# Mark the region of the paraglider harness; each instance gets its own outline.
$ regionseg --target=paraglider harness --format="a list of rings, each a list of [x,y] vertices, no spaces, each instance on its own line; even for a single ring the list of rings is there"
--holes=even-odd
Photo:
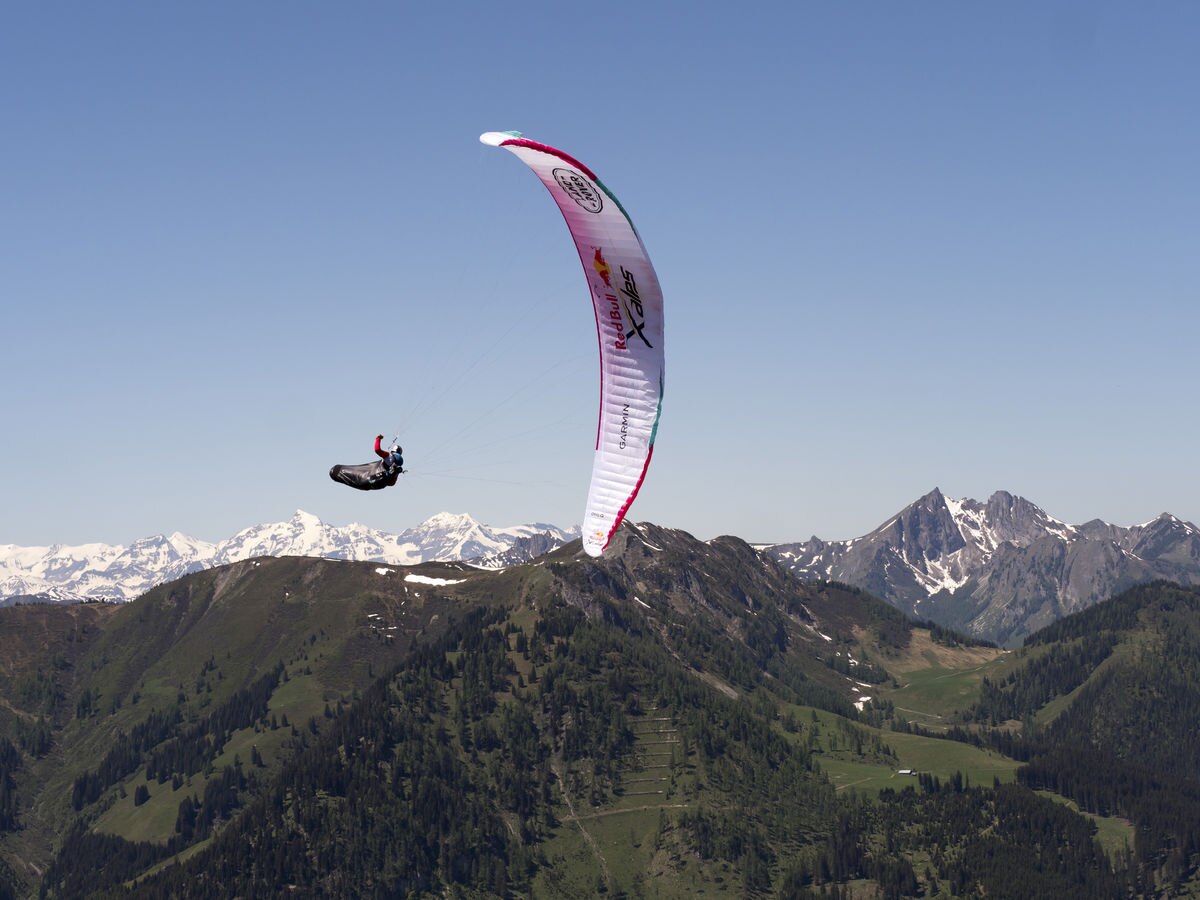
[[[350,466],[336,465],[329,472],[331,479],[360,490],[377,490],[396,485],[399,474],[404,473],[403,464],[402,449],[395,440],[386,450],[381,447],[383,436],[379,434],[375,440],[374,451],[380,457],[379,461]]]
[[[402,449],[396,440],[385,450],[381,448],[382,435],[377,435],[375,440],[374,451],[381,458],[383,471],[386,476],[393,479],[391,483],[395,483],[394,476],[403,473],[403,464]]]

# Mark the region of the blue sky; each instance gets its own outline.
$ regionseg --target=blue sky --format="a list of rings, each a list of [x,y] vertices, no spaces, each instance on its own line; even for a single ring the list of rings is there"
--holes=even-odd
[[[1165,510],[1200,521],[1196,409],[1200,210],[1200,5],[1045,1],[1024,3],[615,3],[566,9],[560,4],[236,3],[8,4],[0,12],[0,295],[2,299],[0,544],[119,542],[177,530],[210,540],[305,509],[336,525],[356,521],[397,532],[440,510],[467,511],[485,523],[578,522],[587,488],[597,398],[594,324],[578,260],[552,200],[515,158],[476,142],[479,132],[514,128],[583,159],[624,202],[654,259],[666,298],[667,385],[655,459],[631,517],[711,535],[777,540],[860,535],[936,484],[953,497],[1013,490],[1067,521],[1142,522]],[[360,495],[327,479],[330,464],[367,461],[373,434],[400,430],[411,472],[396,490]]]

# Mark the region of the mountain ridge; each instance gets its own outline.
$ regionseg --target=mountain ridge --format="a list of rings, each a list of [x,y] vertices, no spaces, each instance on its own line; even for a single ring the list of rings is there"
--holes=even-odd
[[[1163,577],[1184,584],[1200,584],[1200,528],[1166,512],[1147,522],[1126,527],[1095,519],[1076,526],[1057,519],[1029,500],[1001,489],[984,501],[949,498],[936,487],[867,534],[849,540],[827,541],[815,536],[804,542],[752,545],[804,580],[834,580],[866,590],[913,616],[1010,646],[1038,628],[1134,585]],[[481,525],[466,514],[440,513],[396,535],[359,525],[333,526],[300,509],[289,521],[251,526],[220,542],[205,542],[177,532],[139,539],[126,546],[95,543],[74,546],[26,547],[0,544],[0,605],[31,601],[74,602],[85,599],[130,600],[154,586],[199,570],[257,556],[297,555],[407,565],[428,561],[469,561],[486,569],[511,566],[545,554],[579,534],[543,523],[503,527]]]
[[[300,509],[287,521],[250,526],[219,542],[207,542],[177,532],[137,539],[127,546],[96,543],[34,547],[0,544],[0,604],[26,600],[73,602],[85,600],[129,601],[156,586],[194,572],[259,556],[304,556],[405,565],[427,562],[480,560],[480,565],[491,567],[525,561],[521,548],[531,546],[527,539],[542,536],[536,544],[544,552],[577,536],[579,531],[542,523],[497,527],[480,524],[467,514],[440,513],[396,535],[356,523],[335,527]]]

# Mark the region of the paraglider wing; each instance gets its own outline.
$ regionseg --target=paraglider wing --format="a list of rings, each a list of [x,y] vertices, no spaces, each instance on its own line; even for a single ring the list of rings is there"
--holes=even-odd
[[[658,280],[638,233],[620,203],[587,167],[562,151],[527,139],[515,132],[490,132],[480,136],[483,143],[508,149],[533,170],[555,199],[577,247],[590,290],[596,318],[600,350],[601,394],[595,456],[582,529],[584,550],[591,556],[601,555],[639,491],[651,458],[661,410],[664,365],[662,295]]]

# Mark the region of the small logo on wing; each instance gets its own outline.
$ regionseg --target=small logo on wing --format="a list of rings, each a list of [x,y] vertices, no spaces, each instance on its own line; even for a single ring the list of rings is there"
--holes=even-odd
[[[552,172],[554,178],[561,188],[582,208],[591,213],[598,214],[603,208],[603,202],[600,193],[584,175],[572,169],[562,168],[555,168]]]

